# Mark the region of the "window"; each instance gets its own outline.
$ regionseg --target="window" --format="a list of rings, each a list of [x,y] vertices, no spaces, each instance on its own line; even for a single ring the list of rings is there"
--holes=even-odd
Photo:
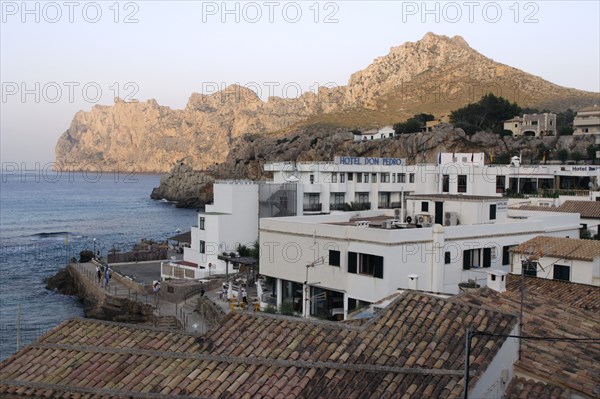
[[[356,182],[358,183],[362,183],[362,179],[363,175],[362,173],[357,173],[356,178],[357,176]]]
[[[471,249],[469,250],[463,250],[463,270],[468,270],[472,268],[481,268],[480,258],[481,254],[481,249]]]
[[[396,173],[392,173],[391,176],[392,174],[392,183],[396,183]]]
[[[205,252],[205,241],[200,240],[202,241],[200,241],[199,253],[200,253],[204,254]]]
[[[349,181],[353,181],[353,173],[348,173],[347,176],[347,180]]]
[[[345,173],[340,173],[340,183],[345,183]]]
[[[457,178],[458,183],[457,192],[462,193],[466,193],[467,191],[467,176],[465,175],[458,175],[458,180]]]
[[[443,175],[442,180],[442,192],[447,193],[449,192],[449,182],[450,178],[449,175]]]
[[[484,248],[483,251],[483,265],[481,265],[485,268],[487,268],[491,267],[491,262],[492,248]]]
[[[372,173],[371,175],[371,179],[372,183],[377,183],[377,175],[376,173]]]
[[[556,280],[570,281],[570,267],[568,266],[560,265],[556,264],[554,265],[553,278]]]
[[[369,183],[369,175],[368,173],[364,173],[364,183]]]
[[[340,251],[333,250],[329,250],[329,265],[334,266],[340,266]]]
[[[506,177],[504,176],[496,176],[496,193],[504,193],[505,189],[506,181]]]
[[[369,193],[367,192],[358,192],[360,193],[356,193],[357,202],[360,203],[368,203],[369,201]]]
[[[421,204],[421,211],[424,212],[428,212],[429,210],[429,202],[427,201],[422,201]]]
[[[510,264],[510,248],[511,248],[515,245],[510,245],[506,246],[503,246],[502,261],[502,265],[504,265],[505,266]]]
[[[375,255],[350,252],[348,254],[348,272],[350,273],[368,275],[378,278],[383,278],[383,257]]]
[[[333,183],[337,183],[337,173],[332,173],[331,178],[331,182]]]
[[[406,181],[406,174],[404,173],[399,173],[398,176],[398,183],[405,183]]]
[[[495,220],[496,218],[496,204],[490,204],[489,211],[489,219],[491,220]]]
[[[451,253],[450,251],[446,251],[444,254],[444,263],[446,264],[450,264],[451,262]]]
[[[199,229],[201,230],[205,230],[205,219],[204,217],[200,217],[199,220]]]
[[[409,181],[410,183],[414,183],[415,181],[415,175],[414,173],[410,173],[409,176]]]
[[[310,174],[309,178],[310,182],[310,184],[313,184],[314,182],[314,174]]]
[[[381,183],[389,183],[390,181],[390,174],[388,173],[382,173],[381,176]]]
[[[537,277],[537,266],[538,266],[537,262],[531,262],[523,261],[522,264],[523,270],[523,274],[529,276]]]

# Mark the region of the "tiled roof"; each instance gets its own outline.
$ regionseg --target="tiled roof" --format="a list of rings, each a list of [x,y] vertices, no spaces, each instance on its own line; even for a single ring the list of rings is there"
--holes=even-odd
[[[547,256],[565,259],[569,259],[591,261],[600,256],[600,240],[576,239],[560,237],[542,236],[537,236],[511,249],[511,252],[516,253],[530,255],[534,255],[542,257]]]
[[[361,326],[245,312],[231,313],[222,325],[201,337],[113,323],[79,319],[67,321],[36,342],[0,364],[0,396],[29,397],[128,397],[277,398],[459,398],[462,394],[465,327],[474,324],[480,329],[500,334],[508,334],[517,323],[514,316],[466,304],[408,291],[373,319]],[[471,378],[474,383],[506,339],[495,337],[480,337],[471,352]]]
[[[567,399],[571,396],[568,394],[568,390],[555,385],[518,377],[514,377],[510,383],[504,395],[504,399]]]
[[[600,218],[600,201],[589,201],[567,200],[560,206],[556,207],[546,206],[525,205],[517,206],[519,205],[511,206],[511,209],[547,212],[577,213],[583,218]]]
[[[585,201],[567,200],[560,206],[558,208],[561,212],[578,213],[580,214],[582,218],[600,218],[600,201]]]
[[[520,373],[567,388],[590,397],[600,397],[600,343],[560,342],[537,340],[522,340],[522,358],[515,363],[515,373]],[[600,330],[600,316],[597,311],[590,311],[571,306],[538,290],[529,290],[527,282],[524,300],[524,323],[522,335],[547,337],[584,338],[598,338]],[[476,291],[455,296],[454,300],[481,306],[488,306],[501,311],[518,313],[520,308],[520,294],[516,284],[508,284],[506,292],[501,294],[486,287]],[[585,286],[597,291],[598,287]],[[526,277],[525,280],[537,279],[533,277]]]
[[[524,280],[527,292],[537,295],[543,295],[556,300],[564,304],[581,309],[596,312],[600,312],[600,289],[594,286],[544,278],[525,276]],[[506,289],[516,292],[520,291],[521,275],[509,274],[507,277]]]

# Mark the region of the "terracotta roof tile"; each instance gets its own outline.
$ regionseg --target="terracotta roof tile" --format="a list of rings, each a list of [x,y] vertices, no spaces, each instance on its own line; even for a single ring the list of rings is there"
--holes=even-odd
[[[517,322],[514,316],[420,293],[406,292],[374,318],[358,326],[341,323],[303,320],[296,318],[245,313],[231,313],[221,326],[200,337],[188,334],[114,323],[77,319],[68,321],[35,343],[0,364],[0,396],[14,389],[26,388],[35,392],[19,391],[21,396],[35,396],[40,389],[47,389],[49,395],[55,398],[67,393],[103,397],[143,397],[148,394],[207,397],[284,398],[289,399],[313,397],[332,398],[372,398],[425,397],[456,398],[461,395],[464,348],[464,333],[467,323],[477,323],[478,329],[499,333],[509,332]],[[484,370],[504,339],[478,336],[479,341],[473,348],[473,381],[477,380],[480,370]]]
[[[511,252],[530,255],[545,256],[555,257],[565,259],[571,259],[588,261],[592,261],[596,258],[600,257],[600,241],[596,240],[590,240],[545,236],[537,236],[515,247],[511,248]]]
[[[586,285],[527,277],[525,285],[525,298],[523,335],[549,337],[568,337],[598,338],[600,328],[600,318],[597,307],[586,311],[585,306],[597,306],[600,288]],[[522,372],[540,379],[567,387],[581,394],[592,397],[600,397],[600,343],[556,342],[537,340],[522,340],[522,359],[515,364],[516,373]],[[488,288],[483,288],[477,291],[458,295],[452,300],[478,304],[506,312],[518,313],[520,308],[520,276],[509,275],[507,291],[501,294]],[[583,297],[591,297],[580,301],[571,297],[577,292]],[[568,296],[563,300],[560,295],[566,292]]]

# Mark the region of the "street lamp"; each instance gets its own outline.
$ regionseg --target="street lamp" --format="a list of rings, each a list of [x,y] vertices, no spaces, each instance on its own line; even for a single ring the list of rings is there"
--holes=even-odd
[[[96,238],[93,238],[93,243],[94,247],[93,254],[93,259],[97,258],[96,257]]]
[[[324,264],[325,260],[324,257],[320,257],[313,262],[306,265],[306,278],[304,284],[304,296],[303,317],[307,318],[310,313],[309,308],[311,300],[310,297],[310,292],[308,280],[308,274],[309,268]],[[318,283],[312,283],[315,284],[320,284]]]

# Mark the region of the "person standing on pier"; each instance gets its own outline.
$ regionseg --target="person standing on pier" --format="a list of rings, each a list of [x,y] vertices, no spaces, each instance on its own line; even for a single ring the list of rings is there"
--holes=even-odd
[[[109,286],[111,275],[111,273],[107,264],[104,267],[105,272],[104,273],[105,285],[105,289],[109,290]]]
[[[96,266],[96,271],[97,277],[98,287],[101,287],[102,271],[99,265]]]

